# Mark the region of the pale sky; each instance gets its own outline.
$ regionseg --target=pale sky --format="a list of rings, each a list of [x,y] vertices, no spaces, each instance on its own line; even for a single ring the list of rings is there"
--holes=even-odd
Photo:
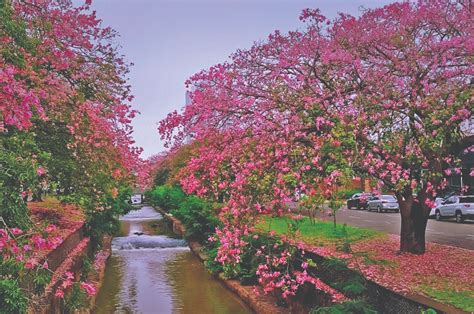
[[[303,8],[320,8],[323,14],[331,18],[341,12],[359,15],[361,7],[370,8],[382,6],[393,1],[387,0],[317,0],[313,1],[299,0],[94,0],[92,6],[106,26],[110,26],[121,33],[117,43],[122,46],[121,52],[125,55],[127,60],[134,63],[129,76],[135,98],[133,106],[142,113],[133,122],[135,130],[134,137],[138,145],[144,148],[143,159],[164,150],[157,131],[157,123],[170,112],[182,108],[185,100],[185,80],[200,70],[225,61],[235,49],[249,48],[254,41],[264,39],[276,29],[285,32],[303,27],[298,17]]]

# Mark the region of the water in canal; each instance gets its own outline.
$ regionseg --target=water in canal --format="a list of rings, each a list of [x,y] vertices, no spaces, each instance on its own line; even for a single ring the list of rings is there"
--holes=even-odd
[[[99,293],[94,313],[203,313],[252,313],[234,294],[227,290],[207,272],[202,264],[193,254],[186,245],[185,241],[175,237],[167,227],[160,214],[150,207],[145,207],[139,210],[133,211],[121,218],[122,236],[114,238],[112,244],[112,255],[107,264],[103,284]]]

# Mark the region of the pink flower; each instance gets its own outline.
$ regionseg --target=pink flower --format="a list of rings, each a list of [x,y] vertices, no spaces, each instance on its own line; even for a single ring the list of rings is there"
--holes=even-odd
[[[42,266],[44,269],[49,269],[49,266],[47,261],[45,261]]]
[[[57,228],[55,225],[51,224],[50,224],[46,227],[45,231],[48,233],[54,232]]]
[[[64,296],[64,291],[61,289],[57,289],[55,293],[55,296],[59,298],[63,298]]]
[[[83,281],[80,285],[81,289],[85,290],[88,295],[91,296],[95,295],[96,293],[96,288],[92,284],[84,282]]]
[[[24,266],[26,270],[27,269],[31,269],[34,268],[37,263],[36,259],[32,258],[28,259]]]
[[[11,228],[10,231],[11,231],[13,235],[19,235],[23,233],[23,231],[21,229],[17,228]]]
[[[66,280],[62,282],[61,287],[61,288],[66,289],[71,286],[72,286],[73,282],[71,281],[73,280],[67,279]]]
[[[37,169],[37,172],[38,176],[42,176],[46,173],[45,169],[41,166],[40,165]]]

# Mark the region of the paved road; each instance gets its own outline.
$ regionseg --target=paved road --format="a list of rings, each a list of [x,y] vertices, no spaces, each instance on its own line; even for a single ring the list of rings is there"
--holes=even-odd
[[[430,219],[427,226],[426,235],[427,242],[428,241],[474,250],[474,221],[466,221],[462,224],[458,224],[453,220],[438,221]],[[400,234],[400,214],[396,213],[384,213],[370,212],[363,210],[354,210],[343,209],[338,212],[336,217],[339,222],[344,222],[351,225],[379,230],[394,234]]]

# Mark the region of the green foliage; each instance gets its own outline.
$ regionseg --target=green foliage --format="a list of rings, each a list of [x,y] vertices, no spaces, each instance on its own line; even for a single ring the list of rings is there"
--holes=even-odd
[[[86,212],[86,226],[93,246],[98,247],[104,234],[118,234],[120,226],[118,219],[119,216],[127,213],[131,208],[129,201],[133,190],[127,185],[119,187],[118,192],[118,196],[114,198],[111,194],[105,194],[98,200],[92,197],[82,197],[80,201],[81,206]],[[102,210],[97,208],[97,205],[102,206]]]
[[[21,289],[17,280],[11,279],[0,279],[0,313],[26,313],[28,302],[26,297]]]
[[[165,185],[170,175],[170,169],[166,167],[162,167],[157,170],[157,171],[154,178],[154,185],[156,186],[160,186]]]
[[[241,260],[239,273],[237,277],[243,285],[254,285],[258,283],[256,273],[257,269],[260,264],[265,264],[266,262],[265,254],[260,255],[256,252],[263,246],[267,247],[277,256],[285,249],[290,249],[291,253],[296,250],[290,248],[288,244],[282,242],[278,236],[270,236],[262,234],[258,234],[258,237],[253,235],[249,236],[244,239],[248,244],[247,246],[241,255]]]
[[[308,218],[306,217],[302,219],[299,227],[298,238],[312,244],[318,244],[322,245],[327,244],[342,244],[347,240],[352,243],[374,237],[383,236],[383,233],[378,231],[351,226],[337,226],[335,229],[332,222],[324,221],[317,221],[313,224],[310,223]],[[291,231],[288,225],[290,219],[286,217],[265,217],[257,227],[262,230],[267,231],[273,230],[280,235],[286,235]]]
[[[218,247],[220,246],[220,242],[218,241],[212,241],[214,242],[209,242],[206,247],[208,258],[205,262],[205,265],[208,270],[211,274],[215,275],[223,271],[223,269],[222,264],[216,261]]]
[[[158,186],[146,192],[145,196],[149,203],[154,206],[160,206],[163,210],[168,211],[179,208],[186,197],[185,193],[179,187],[175,187],[163,185],[162,186]]]
[[[26,137],[7,135],[0,133],[0,214],[5,220],[9,226],[14,227],[27,228],[30,223],[28,219],[28,212],[26,204],[21,195],[25,188],[37,185],[38,180],[35,167],[32,159],[20,153],[22,150],[27,149],[31,145],[30,138]]]
[[[62,195],[66,195],[73,192],[73,187],[83,183],[83,175],[78,168],[79,167],[72,153],[73,151],[68,148],[68,144],[73,141],[72,136],[64,123],[57,121],[49,121],[45,122],[40,120],[35,123],[34,138],[39,151],[55,157],[44,160],[43,165],[48,170],[48,181],[50,185],[50,190],[55,193]]]
[[[89,274],[92,272],[96,273],[95,269],[93,268],[93,264],[92,259],[94,256],[95,255],[91,254],[93,256],[88,256],[85,258],[84,258],[82,263],[80,280],[83,281],[87,281]]]
[[[218,218],[215,214],[211,204],[206,201],[195,196],[187,196],[179,187],[169,186],[158,186],[153,189],[146,192],[145,196],[149,203],[171,213],[180,220],[182,221],[186,228],[186,238],[195,240],[201,243],[205,243],[209,237],[215,232],[215,229],[220,223]]]
[[[30,52],[34,52],[35,44],[35,40],[29,37],[26,30],[26,24],[22,21],[14,20],[12,17],[12,8],[10,0],[0,0],[0,37],[7,35],[15,40],[9,45],[2,43],[1,55],[6,62],[19,66],[25,66],[25,61],[21,53],[18,53],[18,49],[20,48]]]
[[[51,278],[51,273],[43,268],[42,270],[38,269],[32,274],[33,290],[35,294],[39,294],[43,292],[46,285],[50,282]]]
[[[347,266],[345,260],[339,258],[333,257],[327,257],[322,263],[322,265],[326,268],[328,268],[335,272],[339,272],[347,269]]]
[[[205,243],[209,237],[211,235],[215,232],[215,228],[219,225],[219,220],[213,212],[211,205],[205,201],[195,196],[190,196],[182,201],[178,209],[172,211],[172,214],[182,221],[186,228],[186,238],[196,240],[201,243]]]
[[[236,264],[232,264],[228,263],[223,266],[213,261],[208,262],[208,268],[211,267],[215,268],[215,271],[223,271],[225,277],[231,279],[238,279],[242,285],[254,285],[258,284],[258,278],[256,274],[259,265],[266,263],[266,254],[278,256],[285,250],[289,253],[292,259],[289,263],[276,266],[274,270],[282,273],[291,272],[298,263],[296,261],[302,259],[296,248],[283,241],[277,236],[271,236],[263,234],[251,234],[242,238],[248,244],[242,250],[240,257],[240,263]],[[262,247],[266,247],[268,251],[263,252],[257,253]],[[215,254],[212,249],[212,254],[209,255],[210,258],[215,258]]]
[[[346,265],[346,260],[333,257],[329,257],[322,262],[322,266],[325,272],[333,274],[345,274],[332,279],[328,279],[328,283],[332,286],[338,290],[343,292],[346,296],[353,297],[358,297],[362,295],[366,290],[366,281],[364,277],[360,274],[348,269]]]
[[[310,311],[311,314],[373,314],[377,313],[370,304],[363,300],[355,300],[353,301],[349,301],[333,305],[334,306],[315,308]]]
[[[423,292],[437,300],[444,303],[448,303],[467,312],[474,312],[474,291],[457,291],[450,289],[436,289],[426,286],[422,287]]]
[[[88,304],[88,300],[87,296],[83,290],[79,288],[79,283],[75,282],[77,283],[74,283],[71,290],[65,297],[63,303],[65,309],[67,313],[72,313],[78,310],[85,308]]]
[[[335,288],[343,292],[345,295],[356,296],[363,294],[366,291],[365,280],[362,276],[353,274],[354,275],[341,282],[337,282],[333,284]]]

